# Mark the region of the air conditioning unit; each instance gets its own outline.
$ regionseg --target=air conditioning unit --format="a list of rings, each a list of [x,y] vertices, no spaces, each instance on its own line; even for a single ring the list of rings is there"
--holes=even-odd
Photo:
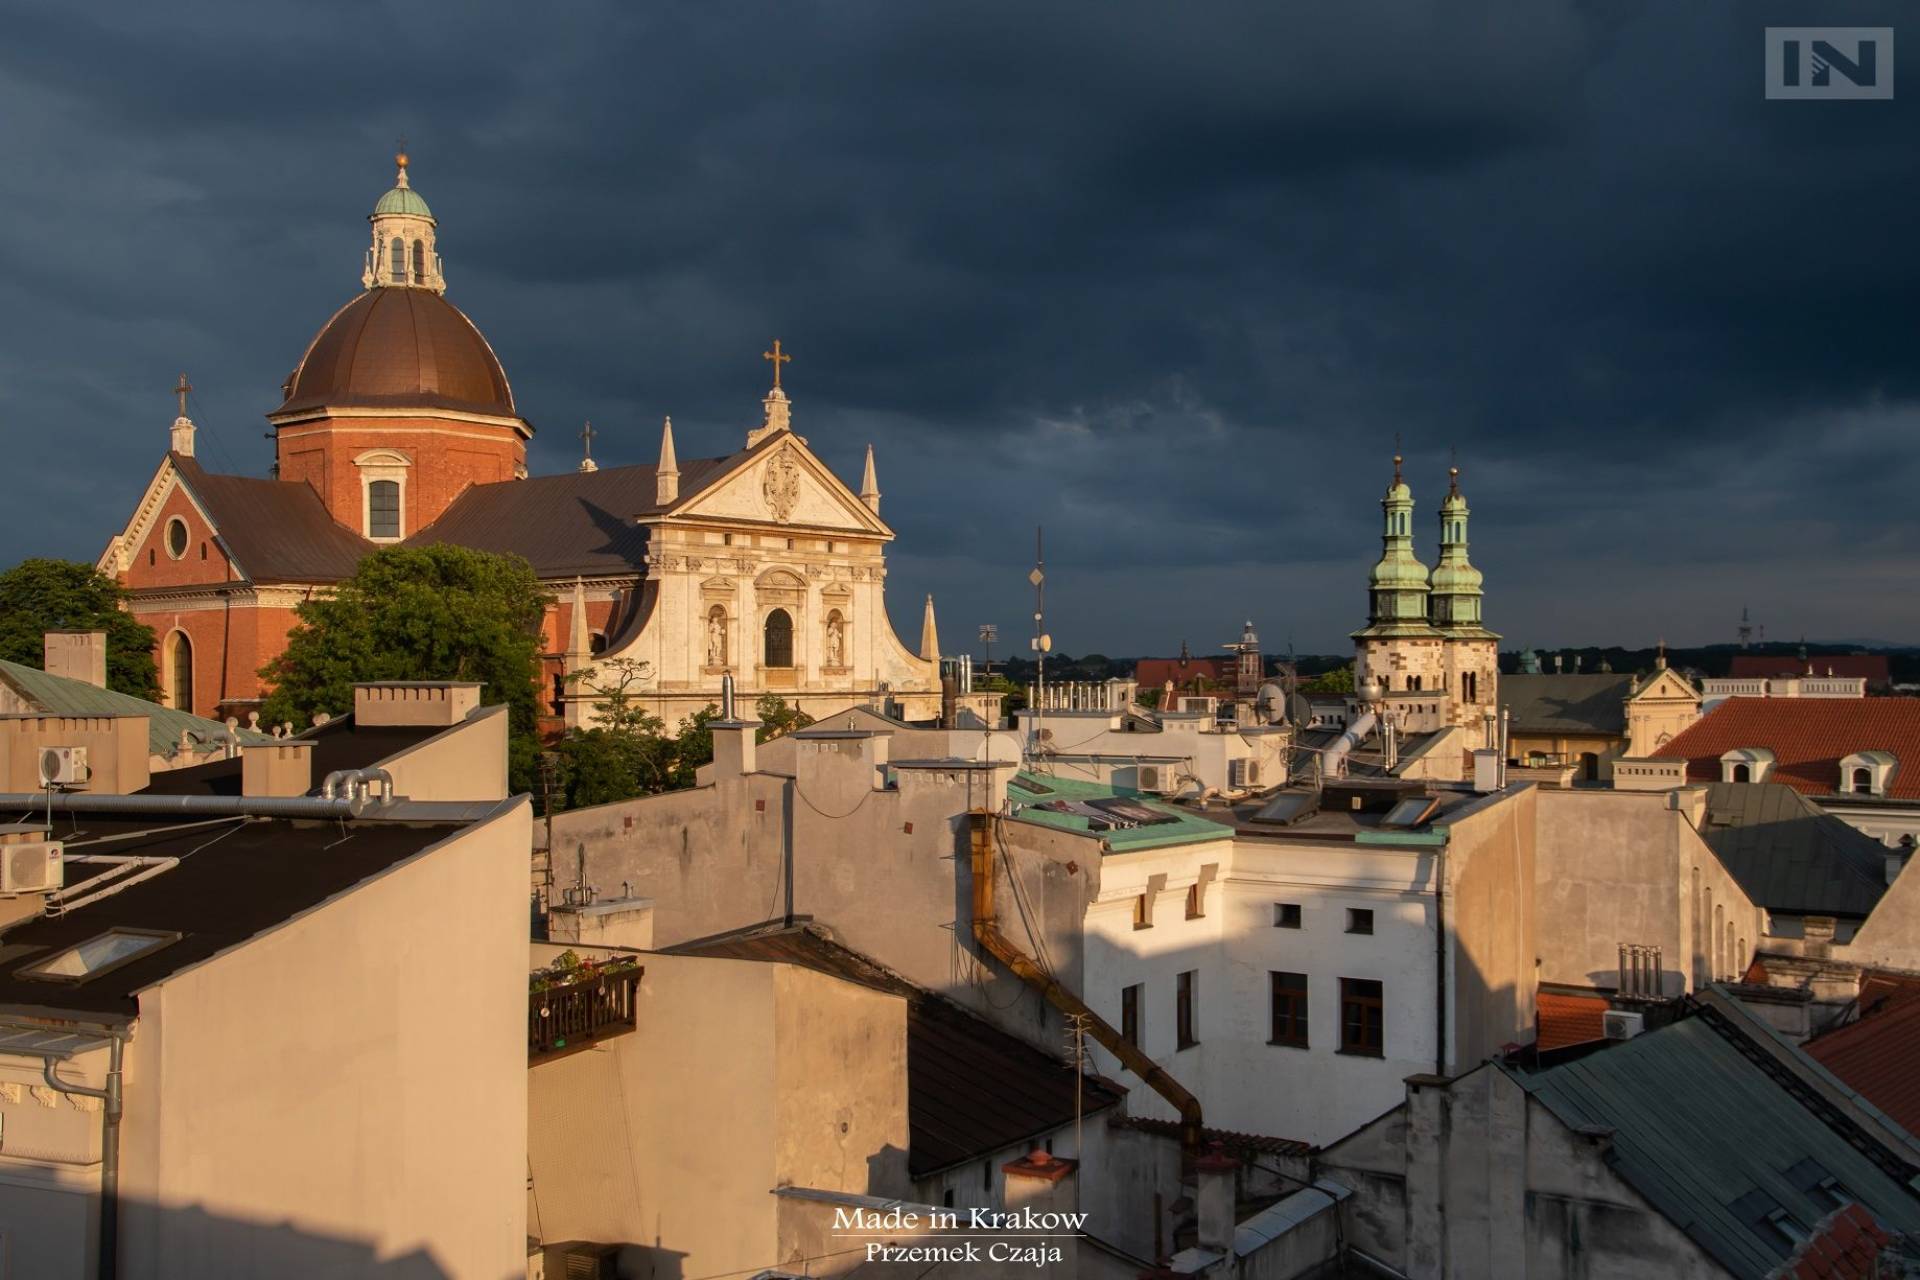
[[[63,846],[59,841],[41,841],[0,845],[0,894],[13,895],[43,892],[59,889],[64,885]]]
[[[1140,791],[1158,794],[1170,794],[1178,789],[1179,783],[1175,770],[1169,766],[1159,765],[1140,765],[1137,770],[1137,786]]]
[[[1262,785],[1262,777],[1261,762],[1251,758],[1242,758],[1229,761],[1229,786],[1236,788],[1254,788]]]
[[[1608,1011],[1603,1015],[1603,1037],[1609,1040],[1629,1040],[1641,1033],[1644,1029],[1644,1017],[1640,1012]]]
[[[48,747],[41,750],[38,770],[40,787],[70,787],[84,785],[91,776],[86,747]]]
[[[617,1280],[618,1246],[577,1244],[569,1247],[564,1257],[564,1280]]]

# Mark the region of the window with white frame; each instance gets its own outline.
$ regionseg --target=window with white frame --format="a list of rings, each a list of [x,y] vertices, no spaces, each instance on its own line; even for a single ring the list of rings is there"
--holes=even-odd
[[[1837,791],[1847,794],[1887,796],[1898,763],[1893,753],[1880,750],[1865,750],[1850,754],[1840,761]]]
[[[406,537],[406,490],[411,461],[406,455],[394,450],[374,450],[358,455],[354,460],[360,474],[363,498],[363,534],[370,540],[380,542],[398,541]]]
[[[1726,782],[1757,783],[1769,781],[1769,777],[1774,761],[1774,754],[1764,747],[1742,747],[1727,752],[1721,756],[1722,770],[1722,780]]]

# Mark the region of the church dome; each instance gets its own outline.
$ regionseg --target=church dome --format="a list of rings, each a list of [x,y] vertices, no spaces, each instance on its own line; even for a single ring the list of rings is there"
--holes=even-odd
[[[381,196],[374,207],[373,216],[394,215],[407,215],[431,219],[432,215],[428,205],[418,193],[408,186],[396,186]]]
[[[286,385],[286,399],[275,414],[322,408],[442,409],[504,417],[518,417],[508,379],[489,344],[467,316],[433,289],[375,286],[341,308],[316,335]]]

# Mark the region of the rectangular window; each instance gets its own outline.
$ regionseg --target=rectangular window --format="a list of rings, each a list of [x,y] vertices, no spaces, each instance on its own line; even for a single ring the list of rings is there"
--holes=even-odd
[[[401,536],[400,487],[398,481],[386,480],[371,481],[368,487],[368,538],[397,538]]]
[[[1274,971],[1270,973],[1272,1012],[1270,1044],[1308,1047],[1308,978],[1305,974]]]
[[[1302,909],[1299,903],[1275,903],[1273,925],[1278,928],[1300,929],[1302,925]]]
[[[1347,910],[1347,925],[1346,932],[1350,934],[1364,934],[1369,935],[1374,932],[1374,912],[1370,909],[1351,909]]]
[[[1197,971],[1185,971],[1177,974],[1177,998],[1176,1007],[1177,1029],[1177,1049],[1185,1049],[1198,1044],[1196,997]]]
[[[1342,1027],[1340,1053],[1383,1057],[1383,989],[1381,981],[1341,978]]]
[[[1121,994],[1121,1037],[1136,1048],[1141,1046],[1141,1021],[1142,985],[1137,984],[1124,987]]]

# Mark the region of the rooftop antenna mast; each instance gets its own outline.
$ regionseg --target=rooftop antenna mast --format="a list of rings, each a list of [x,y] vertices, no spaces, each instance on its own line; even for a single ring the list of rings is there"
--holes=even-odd
[[[1036,655],[1037,677],[1034,713],[1034,751],[1037,756],[1042,738],[1042,720],[1045,701],[1044,670],[1045,656],[1051,647],[1051,637],[1045,632],[1044,615],[1044,580],[1043,526],[1036,526],[1036,563],[1028,578],[1035,588],[1034,635],[1030,644]]]

